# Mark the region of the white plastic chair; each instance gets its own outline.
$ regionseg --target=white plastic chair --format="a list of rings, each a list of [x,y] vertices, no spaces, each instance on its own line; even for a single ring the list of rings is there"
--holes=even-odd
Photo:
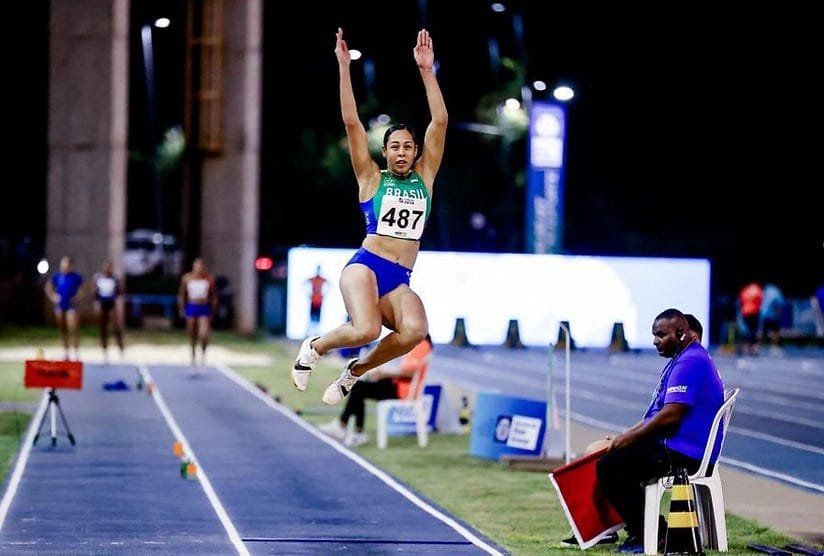
[[[428,416],[424,406],[423,394],[425,379],[429,364],[428,359],[414,374],[410,383],[409,393],[405,399],[392,399],[378,401],[376,405],[377,413],[377,448],[386,449],[388,442],[388,421],[391,410],[395,408],[410,408],[415,412],[417,438],[419,447],[426,447],[428,443]]]
[[[689,483],[694,486],[696,497],[696,511],[701,529],[702,542],[705,547],[723,552],[728,551],[727,533],[725,517],[725,509],[718,460],[709,476],[707,472],[719,429],[723,423],[722,449],[727,434],[729,423],[740,388],[725,390],[725,400],[714,418],[700,465],[697,471],[688,477]],[[674,477],[668,476],[647,484],[645,490],[644,543],[645,554],[652,555],[657,554],[660,503],[666,489],[671,488]]]

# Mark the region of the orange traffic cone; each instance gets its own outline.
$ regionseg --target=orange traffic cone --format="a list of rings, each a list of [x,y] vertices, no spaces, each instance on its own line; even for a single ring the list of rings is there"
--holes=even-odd
[[[682,468],[676,471],[673,482],[664,555],[704,555],[700,534],[693,487],[689,484],[687,470]]]

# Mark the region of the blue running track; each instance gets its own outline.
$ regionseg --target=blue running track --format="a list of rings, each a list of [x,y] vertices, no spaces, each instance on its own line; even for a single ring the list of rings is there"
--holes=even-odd
[[[187,367],[155,366],[138,370],[154,386],[152,395],[134,388],[139,372],[132,366],[85,365],[84,389],[56,392],[77,445],[71,446],[58,415],[57,442],[52,445],[48,410],[41,436],[33,443],[35,430],[46,408],[45,400],[40,406],[5,486],[0,509],[0,552],[19,554],[111,554],[115,553],[202,554],[312,554],[340,552],[354,554],[500,554],[504,552],[474,530],[373,466],[346,448],[320,434],[226,368],[211,368],[193,378]],[[183,480],[172,446],[177,439],[199,468],[196,479]],[[133,386],[129,391],[105,391],[102,384],[121,378]]]

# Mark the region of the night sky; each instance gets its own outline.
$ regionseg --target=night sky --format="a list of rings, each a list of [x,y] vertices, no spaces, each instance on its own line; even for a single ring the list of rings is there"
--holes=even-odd
[[[568,107],[564,252],[572,254],[703,257],[713,260],[713,295],[733,293],[748,280],[775,281],[791,296],[806,297],[824,280],[824,227],[821,216],[821,178],[812,161],[820,159],[820,62],[815,63],[814,20],[810,14],[772,11],[723,14],[691,4],[668,11],[633,12],[591,4],[570,9],[545,1],[507,3],[509,11],[497,15],[483,1],[369,1],[357,2],[300,2],[290,6],[287,17],[283,3],[265,2],[263,148],[261,167],[261,252],[279,253],[297,244],[355,248],[364,233],[351,168],[334,143],[344,138],[339,112],[334,30],[342,25],[350,48],[359,48],[375,64],[374,82],[368,89],[359,62],[353,62],[356,92],[365,120],[384,112],[423,130],[427,120],[424,92],[412,58],[416,30],[426,24],[433,36],[440,81],[451,117],[445,157],[436,185],[434,213],[422,246],[426,249],[522,251],[524,189],[517,176],[527,159],[523,140],[504,147],[499,140],[464,130],[462,124],[482,121],[478,103],[518,81],[513,72],[490,64],[489,39],[496,39],[501,55],[525,64],[526,81],[569,82],[578,94]],[[0,233],[13,238],[25,232],[42,239],[45,227],[47,59],[48,3],[39,0],[16,8],[31,20],[7,47],[12,115],[7,132],[14,139],[4,165],[15,177],[3,187],[19,202],[2,202]],[[159,127],[181,123],[182,41],[172,30],[156,43]],[[138,35],[133,33],[130,146],[135,153],[146,150],[145,85],[141,80]],[[154,213],[147,203],[139,168],[130,165],[129,229],[153,224]],[[145,1],[133,6],[135,21],[157,14],[180,18],[182,3]],[[171,186],[166,203],[166,227],[175,232],[179,186]],[[484,212],[490,227],[484,235],[472,233],[468,219],[473,212]],[[523,17],[523,44],[513,34],[513,12]],[[27,154],[37,162],[22,168],[18,161]]]

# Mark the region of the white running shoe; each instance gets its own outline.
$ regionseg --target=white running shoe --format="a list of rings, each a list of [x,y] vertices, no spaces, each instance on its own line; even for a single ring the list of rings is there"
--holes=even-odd
[[[353,432],[351,436],[346,440],[345,444],[350,447],[356,447],[368,443],[369,439],[368,433],[364,432]]]
[[[325,434],[339,441],[343,442],[346,437],[346,428],[341,424],[340,420],[336,418],[328,423],[320,425],[318,425],[318,429]]]
[[[358,360],[353,358],[347,364],[340,376],[330,385],[326,389],[322,397],[323,404],[332,405],[336,404],[345,398],[349,393],[354,384],[358,381],[359,377],[352,375],[350,370],[352,365]]]
[[[318,337],[304,339],[295,362],[291,371],[291,377],[296,388],[300,391],[305,391],[308,385],[309,380],[312,371],[321,357],[311,345],[311,342],[317,339]]]

